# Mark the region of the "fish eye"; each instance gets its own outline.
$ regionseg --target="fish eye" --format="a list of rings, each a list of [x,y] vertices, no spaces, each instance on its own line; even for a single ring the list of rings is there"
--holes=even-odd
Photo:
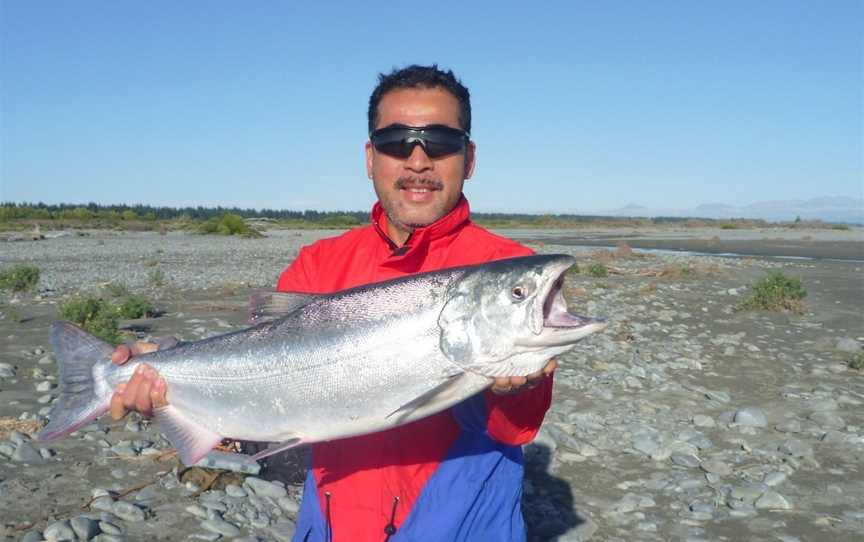
[[[516,300],[522,301],[525,297],[525,293],[524,289],[520,286],[515,286],[511,291],[511,296]]]

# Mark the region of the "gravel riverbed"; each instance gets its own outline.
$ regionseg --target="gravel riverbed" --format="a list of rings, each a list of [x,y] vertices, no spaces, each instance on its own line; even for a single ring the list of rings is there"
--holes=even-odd
[[[610,326],[561,358],[552,406],[537,441],[525,448],[524,511],[531,540],[583,541],[748,540],[759,541],[864,540],[864,375],[846,364],[864,345],[864,263],[857,261],[786,260],[600,250],[557,240],[553,231],[530,244],[539,252],[575,254],[584,272],[567,276],[566,295],[574,312],[609,318]],[[270,287],[301,246],[333,232],[275,231],[258,240],[179,234],[88,232],[29,242],[0,243],[0,267],[25,262],[40,266],[42,277],[37,295],[0,293],[0,540],[291,540],[301,491],[296,474],[275,480],[230,474],[212,481],[180,466],[157,427],[134,416],[116,423],[104,418],[62,441],[47,445],[31,440],[57,396],[56,369],[48,343],[48,329],[60,302],[82,292],[98,293],[111,282],[152,298],[164,315],[128,325],[140,339],[171,334],[190,341],[244,326],[246,297],[253,289]],[[801,278],[808,292],[805,314],[734,311],[753,283],[774,268]],[[584,273],[588,262],[602,262],[611,274],[597,279]]]

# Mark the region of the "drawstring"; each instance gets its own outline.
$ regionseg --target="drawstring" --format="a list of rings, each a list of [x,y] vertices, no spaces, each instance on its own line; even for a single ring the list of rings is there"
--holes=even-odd
[[[392,535],[396,533],[397,529],[395,525],[395,518],[397,506],[399,501],[399,497],[397,495],[394,499],[391,514],[390,522],[385,526],[384,531],[386,535],[384,542],[389,542]]]
[[[326,537],[328,542],[332,542],[332,536],[333,536],[331,520],[331,509],[330,502],[331,498],[331,494],[328,490],[326,493],[325,491],[326,505],[326,521],[327,533]]]

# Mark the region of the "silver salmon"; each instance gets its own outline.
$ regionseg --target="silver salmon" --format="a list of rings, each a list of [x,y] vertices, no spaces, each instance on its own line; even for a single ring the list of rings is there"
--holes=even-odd
[[[605,327],[605,322],[568,313],[562,290],[564,274],[576,261],[567,255],[537,255],[418,274],[324,295],[273,293],[254,295],[251,305],[253,327],[139,356],[120,367],[109,360],[113,347],[67,322],[55,322],[50,335],[60,371],[61,393],[39,438],[46,441],[62,438],[107,412],[115,386],[128,380],[139,363],[149,363],[166,381],[168,406],[156,410],[153,416],[186,465],[194,464],[224,438],[278,443],[253,457],[259,459],[295,446],[380,431],[437,413],[489,387],[496,376],[525,376],[541,370],[550,358],[571,349],[580,339]]]

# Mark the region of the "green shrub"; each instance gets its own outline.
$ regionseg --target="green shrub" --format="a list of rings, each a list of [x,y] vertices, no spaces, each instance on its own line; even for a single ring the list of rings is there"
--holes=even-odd
[[[129,295],[117,307],[117,313],[120,318],[129,319],[135,319],[152,316],[154,313],[154,308],[151,302],[142,296],[138,295]]]
[[[61,304],[59,310],[61,318],[68,320],[77,324],[87,331],[111,344],[118,344],[123,341],[118,328],[118,316],[116,307],[99,298],[87,296],[75,298]]]
[[[850,357],[847,363],[850,368],[860,371],[864,371],[864,352],[857,352]]]
[[[40,278],[40,272],[39,267],[23,264],[12,266],[12,267],[4,271],[0,272],[0,289],[18,292],[29,291],[35,290]]]
[[[166,282],[166,278],[164,272],[160,269],[156,268],[150,270],[147,275],[148,284],[153,287],[159,287],[164,286]]]
[[[599,278],[604,278],[608,276],[608,272],[607,268],[604,264],[600,263],[591,263],[587,268],[587,274],[592,277]]]
[[[214,217],[204,222],[198,229],[199,233],[206,234],[229,235],[238,235],[248,237],[262,237],[261,233],[247,225],[241,216],[231,213],[226,213],[219,217]]]
[[[719,226],[723,230],[731,230],[738,229],[738,225],[731,223],[725,223]]]
[[[752,288],[752,294],[737,306],[737,310],[786,310],[798,313],[804,312],[804,299],[807,294],[799,278],[788,277],[780,271],[770,271],[767,276],[759,280]]]
[[[110,282],[103,287],[103,289],[107,295],[111,297],[116,298],[124,297],[129,295],[129,291],[127,286],[122,282]]]

